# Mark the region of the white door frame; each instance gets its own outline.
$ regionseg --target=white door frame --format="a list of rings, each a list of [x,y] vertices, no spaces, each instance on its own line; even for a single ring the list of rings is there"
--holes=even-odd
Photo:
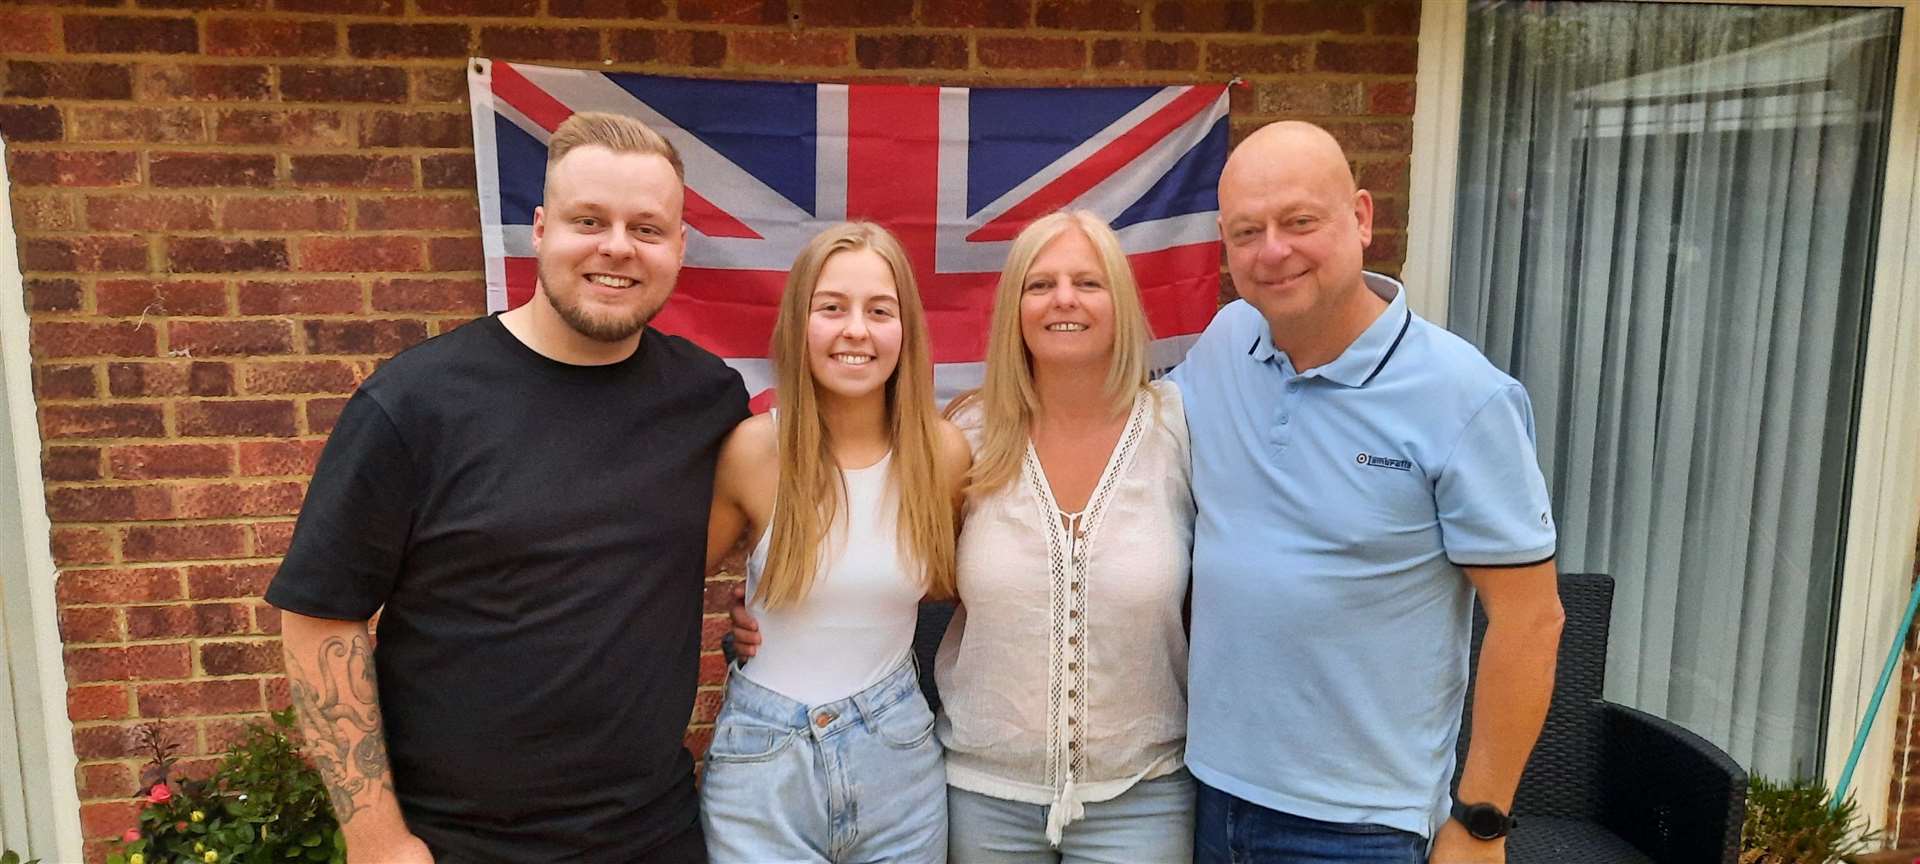
[[[1920,52],[1920,0],[1664,0],[1668,2],[1734,2],[1746,5],[1891,7],[1902,10],[1886,172],[1864,367],[1835,639],[1825,752],[1825,779],[1830,787],[1838,781],[1913,587],[1916,535],[1920,528]],[[1430,320],[1445,322],[1449,288],[1468,6],[1464,0],[1422,0],[1413,145],[1406,281],[1411,307]],[[1881,707],[1850,787],[1862,815],[1876,828],[1885,825],[1893,765],[1894,731],[1900,693],[1897,681]]]
[[[84,857],[76,782],[76,763],[55,597],[55,574],[41,468],[41,446],[32,383],[24,283],[17,258],[5,158],[5,142],[0,140],[0,386],[4,387],[6,438],[11,452],[0,452],[0,460],[12,459],[13,487],[0,492],[17,500],[17,507],[0,507],[0,513],[18,522],[0,526],[0,538],[18,539],[20,549],[0,548],[0,648],[0,685],[9,685],[0,702],[0,771],[13,771],[0,790],[0,845],[49,861],[81,861]]]

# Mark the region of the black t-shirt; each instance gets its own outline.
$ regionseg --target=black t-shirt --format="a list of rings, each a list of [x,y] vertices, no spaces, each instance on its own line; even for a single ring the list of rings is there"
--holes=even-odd
[[[575,366],[543,358],[491,316],[406,350],[365,381],[343,410],[319,462],[288,553],[265,597],[279,608],[314,617],[361,621],[381,609],[375,658],[395,788],[410,828],[431,846],[463,861],[627,861],[698,823],[691,757],[681,743],[696,691],[707,516],[719,443],[748,412],[742,379],[715,357],[682,339],[647,329],[631,359],[607,366]]]

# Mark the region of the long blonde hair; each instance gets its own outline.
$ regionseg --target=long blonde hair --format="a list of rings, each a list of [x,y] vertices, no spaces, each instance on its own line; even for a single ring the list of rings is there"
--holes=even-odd
[[[898,297],[903,335],[898,362],[885,386],[892,450],[890,479],[898,507],[898,539],[904,562],[921,565],[929,595],[942,599],[955,593],[953,498],[938,466],[940,420],[934,402],[930,344],[922,302],[904,249],[888,230],[868,221],[832,225],[807,242],[789,273],[774,328],[770,354],[776,381],[779,480],[769,539],[769,555],[754,598],[770,609],[798,602],[807,595],[820,564],[820,549],[846,497],[844,479],[833,455],[828,430],[821,415],[808,355],[807,328],[812,294],[828,258],[844,251],[871,250],[888,264]]]
[[[1114,345],[1103,392],[1116,414],[1126,411],[1149,382],[1148,344],[1151,334],[1130,264],[1113,229],[1099,216],[1086,209],[1051,213],[1029,224],[1014,240],[996,288],[982,387],[959,397],[948,410],[949,416],[977,403],[984,415],[982,441],[968,475],[967,494],[977,496],[1000,488],[1018,473],[1027,449],[1031,424],[1040,407],[1034,387],[1031,359],[1022,334],[1020,305],[1029,269],[1044,247],[1069,230],[1079,230],[1089,239],[1103,266],[1114,312]]]

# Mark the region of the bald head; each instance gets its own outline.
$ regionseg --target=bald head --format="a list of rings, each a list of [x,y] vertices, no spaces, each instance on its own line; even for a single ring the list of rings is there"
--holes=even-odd
[[[1314,188],[1349,197],[1358,189],[1340,143],[1322,127],[1303,121],[1279,121],[1261,127],[1241,142],[1231,153],[1221,174],[1220,193],[1223,198],[1250,186],[1266,185],[1283,179],[1304,180]]]

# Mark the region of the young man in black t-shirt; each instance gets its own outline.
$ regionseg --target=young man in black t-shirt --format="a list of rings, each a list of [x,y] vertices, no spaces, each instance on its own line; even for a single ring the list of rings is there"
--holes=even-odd
[[[740,377],[705,350],[645,327],[671,293],[684,250],[682,165],[669,144],[636,120],[583,113],[562,124],[551,139],[544,198],[532,229],[541,278],[531,302],[403,351],[366,381],[344,409],[318,465],[288,553],[266,596],[282,610],[286,665],[310,753],[328,785],[353,862],[704,862],[690,756],[680,743],[696,689],[707,516],[717,445],[748,412]],[[366,626],[379,610],[377,651]]]

